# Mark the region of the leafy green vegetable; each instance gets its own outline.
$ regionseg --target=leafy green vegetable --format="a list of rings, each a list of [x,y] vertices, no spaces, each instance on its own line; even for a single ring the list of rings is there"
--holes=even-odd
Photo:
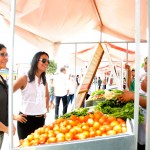
[[[123,91],[122,90],[114,89],[110,91],[114,91],[112,92],[117,93],[123,94]]]
[[[60,117],[63,118],[68,118],[72,115],[81,116],[86,116],[88,113],[89,108],[78,108],[80,109],[75,109],[75,110],[69,113],[67,113]]]
[[[129,119],[135,118],[134,117],[134,102],[132,101],[133,102],[123,103],[116,101],[118,100],[113,99],[111,100],[106,100],[102,102],[99,102],[97,106],[96,105],[94,109],[97,110],[98,110],[104,113],[105,114],[109,114],[107,115],[113,116],[117,118],[121,118],[125,120],[128,118]],[[140,110],[139,112],[139,123],[142,123],[144,121],[144,117],[142,113],[141,112]]]
[[[98,90],[91,93],[91,95],[92,97],[98,95],[104,94],[105,92],[105,91],[101,89],[102,90]]]
[[[99,90],[95,91],[95,94],[93,95],[98,95],[103,94],[106,92],[103,90]]]

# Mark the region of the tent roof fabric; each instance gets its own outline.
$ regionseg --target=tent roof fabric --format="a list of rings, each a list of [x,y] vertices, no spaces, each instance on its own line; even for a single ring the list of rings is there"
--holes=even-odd
[[[28,0],[16,0],[16,27],[20,27],[18,34],[21,32],[21,28],[24,32],[24,37],[26,31],[29,39],[31,41],[33,35],[53,43],[58,42],[62,42],[66,41],[71,37],[81,32],[89,30],[96,29],[99,31],[112,35],[121,39],[134,41],[135,35],[135,0],[129,0],[121,1],[111,0],[111,4],[109,0],[95,0],[91,1],[83,0],[78,1],[76,0],[38,0],[34,1]],[[146,0],[141,0],[141,40],[146,40],[146,11],[147,9]],[[10,20],[10,0],[0,0],[0,13],[8,20]],[[31,38],[29,38],[29,34],[31,34]],[[98,13],[96,10],[97,7]]]
[[[47,51],[54,51],[54,55],[56,54],[59,48],[61,43],[79,42],[86,41],[101,42],[103,39],[103,33],[113,36],[121,40],[130,41],[135,41],[135,35],[136,31],[135,26],[135,0],[121,0],[123,1],[109,0],[79,0],[81,1],[73,0],[38,0],[34,1],[28,0],[16,0],[16,11],[15,32],[29,42],[38,47]],[[113,62],[120,60],[120,54],[123,60],[126,60],[126,55],[122,55],[122,52],[128,52],[129,58],[128,62],[134,62],[134,51],[119,47],[113,44],[107,44],[105,45],[109,52]],[[147,9],[147,5],[146,0],[141,0],[141,8],[140,12],[142,17],[140,22],[141,40],[146,40],[147,17],[146,13]],[[0,13],[6,21],[9,26],[10,20],[11,13],[10,8],[11,4],[11,0],[0,0]],[[91,46],[84,48],[77,52],[78,54],[77,56],[80,62],[84,62],[90,59],[92,52],[95,48]],[[82,39],[77,35],[82,35],[86,35]],[[118,49],[121,51],[114,52]],[[106,58],[104,55],[103,62]],[[89,32],[93,34],[88,34]]]

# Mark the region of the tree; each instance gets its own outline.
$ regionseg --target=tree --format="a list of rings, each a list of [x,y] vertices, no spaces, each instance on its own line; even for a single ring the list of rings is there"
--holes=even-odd
[[[56,64],[54,60],[50,60],[50,64],[48,65],[47,72],[49,74],[54,74],[56,72],[57,68],[57,62]]]

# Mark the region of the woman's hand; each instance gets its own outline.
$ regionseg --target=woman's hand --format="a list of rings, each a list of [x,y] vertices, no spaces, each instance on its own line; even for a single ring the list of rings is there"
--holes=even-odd
[[[18,115],[14,115],[14,120],[16,120],[22,123],[26,123],[27,121],[26,117],[28,116],[24,114],[20,114]]]
[[[130,91],[124,90],[124,93],[118,96],[118,100],[124,102],[126,102],[134,100],[134,93]]]

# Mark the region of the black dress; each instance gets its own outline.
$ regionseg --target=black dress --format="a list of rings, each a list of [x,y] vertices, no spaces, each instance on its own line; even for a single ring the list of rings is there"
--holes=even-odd
[[[6,82],[2,77],[0,74],[0,122],[1,122],[6,126],[8,126],[8,87]],[[4,132],[2,131],[0,131],[1,138],[2,137],[3,137]],[[2,143],[0,143],[0,148],[1,146]],[[2,142],[4,140],[0,141]]]

